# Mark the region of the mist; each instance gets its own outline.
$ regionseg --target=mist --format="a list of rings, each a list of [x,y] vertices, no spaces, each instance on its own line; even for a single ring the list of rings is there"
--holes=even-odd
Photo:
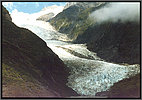
[[[10,14],[12,18],[12,22],[19,26],[19,25],[24,24],[31,24],[35,23],[36,19],[41,16],[49,13],[52,12],[54,13],[54,17],[56,15],[63,10],[64,6],[63,6],[51,5],[53,6],[46,7],[44,8],[40,11],[36,13],[32,13],[32,14],[21,12],[16,9],[13,10]]]
[[[100,9],[93,12],[88,16],[95,21],[97,23],[101,23],[106,21],[115,22],[119,22],[117,21],[124,22],[139,22],[140,20],[140,3],[138,2],[128,2],[124,3],[126,2],[120,3],[121,2],[117,3],[111,3]]]

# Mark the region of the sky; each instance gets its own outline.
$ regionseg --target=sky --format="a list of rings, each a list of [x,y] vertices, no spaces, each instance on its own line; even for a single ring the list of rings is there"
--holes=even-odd
[[[67,3],[65,2],[2,2],[2,4],[10,13],[15,9],[16,9],[20,12],[32,14],[33,13],[39,12],[41,10],[45,7],[52,6],[52,5],[63,6]]]
[[[52,12],[54,15],[55,16],[62,11],[66,3],[67,2],[2,2],[2,4],[9,12],[11,16],[12,20],[15,24],[20,25],[26,23],[26,24],[30,22],[31,23],[33,23],[34,20],[35,22],[37,18],[41,16]],[[102,8],[90,14],[91,18],[93,18],[95,21],[96,22],[100,23],[108,20],[115,21],[113,22],[120,20],[124,22],[127,21],[139,21],[140,11],[140,3],[126,2],[117,2],[119,3],[113,2],[115,3],[110,3],[110,5]],[[43,10],[42,10],[45,6],[47,8]]]
[[[67,2],[2,2],[2,5],[8,10],[10,15],[12,19],[12,22],[19,26],[23,24],[33,24],[36,20],[37,18],[41,16],[52,12],[52,14],[53,12],[55,17],[59,12],[61,12],[62,11],[66,3]],[[46,9],[42,10],[42,9],[46,7]]]

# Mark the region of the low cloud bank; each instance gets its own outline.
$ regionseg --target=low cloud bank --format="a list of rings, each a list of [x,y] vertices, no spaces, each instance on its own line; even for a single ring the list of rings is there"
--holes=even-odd
[[[123,2],[125,3],[111,3],[104,7],[91,13],[89,17],[93,19],[96,23],[101,23],[107,21],[115,22],[119,21],[124,22],[128,21],[133,22],[139,22],[140,20],[140,3],[138,2],[125,2],[127,3]]]
[[[61,12],[63,10],[64,6],[61,6],[53,5],[51,6],[43,8],[40,12],[39,12],[31,14],[22,12],[20,12],[16,9],[13,10],[10,14],[12,18],[12,20],[15,24],[19,26],[19,25],[26,24],[34,24],[34,22],[35,22],[37,18],[41,16],[52,12],[52,14],[53,12],[55,17],[59,12]]]

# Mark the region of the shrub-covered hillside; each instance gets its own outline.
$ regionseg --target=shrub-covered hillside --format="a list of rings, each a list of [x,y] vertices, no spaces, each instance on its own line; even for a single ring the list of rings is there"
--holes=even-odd
[[[87,7],[82,5],[84,5],[84,3],[83,2],[80,2],[73,4],[68,7],[65,9],[50,21],[50,22],[59,32],[63,33],[68,34],[68,37],[72,39],[74,43],[86,43],[89,50],[96,52],[99,57],[105,60],[110,62],[121,63],[126,63],[133,64],[140,63],[140,24],[137,22],[128,21],[122,22],[121,20],[115,21],[116,22],[110,20],[97,24],[97,20],[90,18],[90,14],[93,12],[97,11],[107,6],[109,7],[110,5],[109,3],[105,3],[101,2],[100,3],[94,2],[86,2]],[[105,14],[99,17],[107,16]]]
[[[10,15],[9,15],[7,10],[3,7],[2,8],[2,92],[2,96],[5,97],[64,97],[72,95],[77,95],[72,89],[67,87],[66,85],[68,74],[69,76],[68,71],[69,71],[64,64],[59,58],[56,54],[53,53],[51,49],[46,46],[46,43],[33,33],[30,31],[26,29],[17,27],[16,25],[11,22],[11,20]]]
[[[68,7],[64,7],[67,9],[65,9],[55,17],[54,18],[50,20],[51,25],[53,25],[59,32],[68,34],[69,37],[74,40],[75,39],[76,39],[79,34],[83,34],[84,31],[92,24],[91,20],[88,19],[88,15],[93,11],[98,9],[104,6],[107,3],[101,2],[97,2],[99,3],[95,2],[95,3],[93,2],[87,3],[89,2],[84,3],[86,2],[78,2],[80,3],[76,3]]]

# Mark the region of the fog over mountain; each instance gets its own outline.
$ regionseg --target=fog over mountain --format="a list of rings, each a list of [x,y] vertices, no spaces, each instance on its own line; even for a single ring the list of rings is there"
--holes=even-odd
[[[140,98],[140,79],[141,69],[140,54],[141,56],[140,48],[141,32],[139,20],[140,20],[140,2],[65,2],[31,2],[20,2],[16,4],[12,2],[2,4],[7,8],[2,7],[2,72],[2,87],[3,97],[38,97],[76,98],[80,98],[80,96],[84,98]],[[36,12],[36,9],[41,11]]]
[[[89,17],[93,18],[95,22],[100,23],[106,21],[110,21],[115,22],[119,21],[124,22],[129,21],[133,22],[135,21],[139,22],[140,18],[139,19],[140,13],[140,4],[138,3],[132,3],[134,4],[127,3],[123,2],[125,3],[111,3],[104,7],[98,10],[91,13]]]

